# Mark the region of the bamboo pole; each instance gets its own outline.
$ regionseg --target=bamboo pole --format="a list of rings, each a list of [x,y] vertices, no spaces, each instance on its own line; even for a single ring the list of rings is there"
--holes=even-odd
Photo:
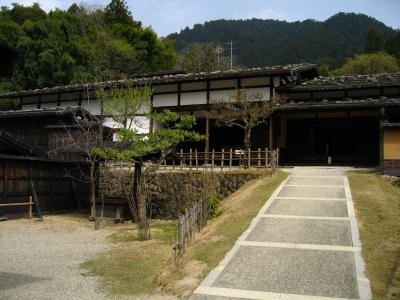
[[[249,147],[248,152],[248,167],[252,166],[251,165],[251,150]]]
[[[258,148],[258,154],[257,152],[258,156],[258,167],[261,167],[261,150],[262,149]]]

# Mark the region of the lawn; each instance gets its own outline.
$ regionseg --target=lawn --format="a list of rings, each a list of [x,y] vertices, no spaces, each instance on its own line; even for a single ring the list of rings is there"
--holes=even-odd
[[[355,203],[356,212],[360,228],[360,234],[363,248],[362,254],[366,262],[366,267],[367,275],[370,280],[373,294],[375,300],[386,299],[386,295],[391,284],[393,284],[393,274],[396,267],[400,262],[400,187],[397,187],[387,182],[380,176],[374,173],[367,173],[351,172],[348,173],[353,199]]]
[[[218,264],[232,247],[237,239],[249,226],[252,220],[272,193],[288,175],[278,170],[273,176],[266,176],[260,179],[249,182],[236,192],[221,202],[222,214],[209,222],[203,232],[197,235],[195,240],[187,250],[183,258],[176,263],[173,247],[176,243],[177,235],[176,221],[152,221],[152,240],[144,242],[137,241],[136,232],[133,227],[128,229],[123,229],[109,236],[110,241],[115,244],[115,248],[99,255],[94,259],[83,264],[87,271],[86,275],[94,275],[99,276],[102,285],[107,292],[113,295],[155,295],[167,297],[168,295],[181,296],[188,296],[208,273],[212,269]]]

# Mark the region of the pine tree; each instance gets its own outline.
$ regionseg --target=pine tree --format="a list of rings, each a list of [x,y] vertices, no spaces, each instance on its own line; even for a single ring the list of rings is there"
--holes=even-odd
[[[365,47],[365,53],[375,53],[380,52],[385,50],[385,46],[384,41],[382,37],[378,31],[374,28],[371,28],[368,33],[367,37],[367,41]]]

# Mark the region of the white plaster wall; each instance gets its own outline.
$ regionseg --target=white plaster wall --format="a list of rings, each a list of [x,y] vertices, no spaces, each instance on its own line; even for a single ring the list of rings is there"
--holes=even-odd
[[[21,106],[22,110],[28,110],[37,109],[37,104],[26,104]]]
[[[164,95],[154,95],[153,98],[153,106],[156,107],[170,106],[174,106],[178,105],[178,94],[166,94]]]
[[[273,79],[274,87],[276,87],[280,86],[280,77],[279,76],[275,76]]]
[[[236,94],[235,93],[235,90],[224,90],[222,91],[211,91],[210,94],[210,101],[212,104],[213,100],[215,101],[226,101],[230,99],[232,95]]]
[[[76,101],[61,101],[60,103],[60,107],[74,107],[79,106],[79,102],[78,100]]]
[[[85,109],[94,115],[101,115],[101,100],[88,100],[84,99],[86,100],[82,100],[81,107]]]
[[[254,88],[246,89],[246,93],[249,97],[250,96],[258,94],[261,96],[262,96],[262,100],[265,101],[270,100],[270,88],[268,87],[264,87],[266,88]]]
[[[57,108],[57,102],[48,102],[46,103],[41,103],[41,108],[47,109],[50,108]]]
[[[182,93],[181,96],[181,105],[188,105],[203,104],[207,104],[207,93],[205,92],[195,92],[193,93]]]

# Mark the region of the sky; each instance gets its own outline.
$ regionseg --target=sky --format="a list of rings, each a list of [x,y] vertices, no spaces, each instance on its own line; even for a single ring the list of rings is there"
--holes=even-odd
[[[246,19],[250,18],[273,19],[292,21],[313,19],[322,21],[339,12],[351,12],[367,14],[395,29],[400,29],[400,0],[125,0],[135,19],[142,21],[143,25],[152,27],[160,37],[174,32],[178,32],[187,26],[191,27],[195,24],[218,19]],[[80,3],[95,4],[105,6],[112,0],[0,0],[0,6],[11,6],[11,2],[23,5],[30,5],[34,2],[39,2],[42,8],[47,11],[57,8],[66,9],[74,2]]]

